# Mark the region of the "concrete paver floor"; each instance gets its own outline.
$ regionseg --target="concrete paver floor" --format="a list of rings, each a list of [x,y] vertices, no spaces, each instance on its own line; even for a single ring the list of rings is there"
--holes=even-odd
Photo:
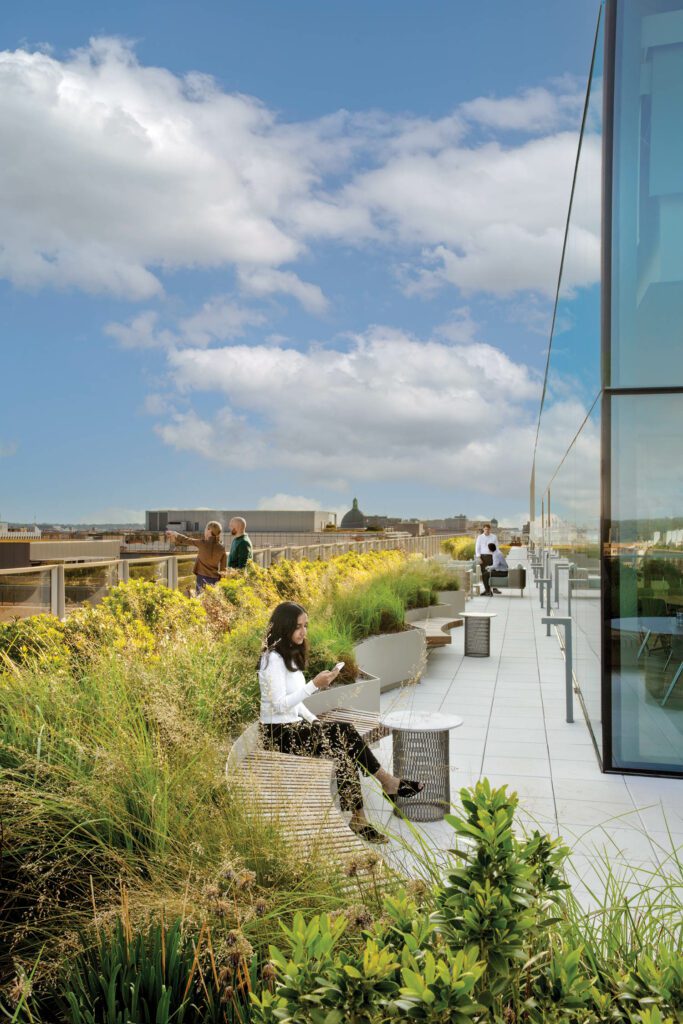
[[[602,774],[578,697],[575,701],[575,722],[565,722],[564,657],[554,630],[547,638],[537,595],[530,572],[524,598],[516,591],[471,599],[467,609],[493,611],[490,659],[464,658],[462,627],[453,631],[451,645],[431,652],[421,683],[382,695],[382,710],[409,709],[446,712],[462,717],[465,723],[450,734],[451,798],[457,807],[459,789],[485,776],[495,785],[506,784],[520,795],[519,824],[562,836],[572,851],[569,874],[576,895],[587,905],[602,889],[601,862],[607,857],[613,870],[629,878],[631,890],[647,884],[648,874],[660,864],[672,864],[672,850],[683,848],[683,780]],[[407,846],[416,848],[424,841],[436,851],[453,846],[454,832],[444,821],[410,826],[398,819],[369,782],[365,790],[372,817],[405,841],[391,843],[390,855],[405,862]],[[391,738],[380,743],[380,760],[391,766]]]

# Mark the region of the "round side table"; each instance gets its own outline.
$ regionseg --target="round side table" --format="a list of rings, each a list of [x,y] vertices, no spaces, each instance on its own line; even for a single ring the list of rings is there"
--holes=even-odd
[[[490,657],[490,632],[491,620],[498,613],[482,612],[461,612],[460,616],[465,620],[464,649],[464,655],[472,657]]]
[[[400,778],[412,779],[424,782],[424,789],[417,795],[407,798],[394,797],[395,813],[412,821],[425,822],[441,820],[450,809],[449,731],[463,725],[463,720],[457,716],[432,712],[413,711],[406,709],[386,713],[380,717],[381,724],[393,731],[393,773]]]

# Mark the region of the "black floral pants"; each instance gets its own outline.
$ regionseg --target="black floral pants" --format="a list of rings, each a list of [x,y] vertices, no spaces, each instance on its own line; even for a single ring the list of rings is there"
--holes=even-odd
[[[373,776],[382,766],[352,724],[344,722],[301,722],[274,724],[261,724],[261,730],[265,749],[293,755],[327,758],[334,761],[340,803],[342,810],[355,811],[362,809],[363,801],[358,770],[359,766]]]

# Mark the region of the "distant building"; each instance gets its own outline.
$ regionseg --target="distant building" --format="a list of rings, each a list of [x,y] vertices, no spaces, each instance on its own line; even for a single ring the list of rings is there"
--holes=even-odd
[[[11,526],[6,522],[0,522],[0,539],[21,540],[39,539],[41,536],[41,531],[39,527],[35,525],[28,527],[22,527]]]
[[[70,540],[66,541],[56,540],[0,540],[0,568],[21,568],[67,562],[85,562],[113,560],[120,558],[120,537],[109,540]]]
[[[351,530],[355,529],[362,530],[366,529],[367,523],[366,517],[359,508],[358,499],[354,497],[353,501],[352,508],[344,514],[341,521],[340,528],[346,530]]]
[[[246,520],[248,533],[317,533],[323,531],[330,526],[336,526],[336,513],[319,510],[260,510],[238,509],[225,510],[207,509],[167,509],[146,511],[146,527],[147,532],[164,532],[167,528],[184,533],[201,533],[209,521],[215,520],[221,523],[226,531],[232,517],[241,517]]]
[[[468,517],[464,514],[456,514],[458,515],[437,519],[424,520],[424,526],[432,532],[447,532],[451,534],[461,534],[467,532],[468,528]]]

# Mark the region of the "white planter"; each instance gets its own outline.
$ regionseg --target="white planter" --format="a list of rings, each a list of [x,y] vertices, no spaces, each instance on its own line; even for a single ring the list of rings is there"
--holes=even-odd
[[[448,608],[450,610],[445,614],[451,614],[456,615],[465,611],[466,595],[464,589],[448,590],[437,592],[437,597],[440,605]]]
[[[385,634],[371,637],[356,645],[354,650],[357,663],[363,671],[379,678],[381,694],[411,681],[416,681],[426,661],[426,643],[424,633],[418,629],[410,629],[399,633]]]
[[[406,611],[405,616],[406,622],[411,623],[434,618],[447,618],[454,613],[451,605],[439,603],[439,604],[414,609]]]
[[[379,713],[380,707],[380,681],[378,677],[364,671],[363,678],[359,678],[354,682],[331,687],[326,690],[321,690],[306,698],[304,704],[316,715],[339,707],[350,708],[354,710]]]

